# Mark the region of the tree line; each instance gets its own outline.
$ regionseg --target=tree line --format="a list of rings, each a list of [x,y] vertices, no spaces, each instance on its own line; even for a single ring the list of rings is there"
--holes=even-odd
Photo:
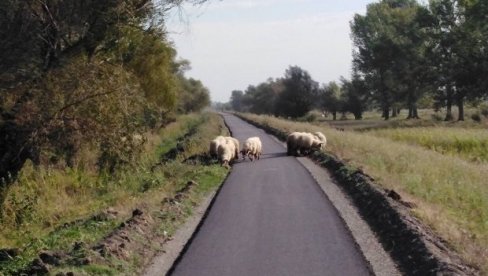
[[[91,0],[70,1],[66,0],[1,0],[0,5],[0,187],[14,177],[28,158],[35,164],[44,163],[48,164],[64,162],[68,166],[74,166],[79,150],[87,146],[97,152],[99,169],[113,171],[118,165],[130,162],[134,155],[139,149],[136,137],[146,131],[164,126],[175,112],[186,113],[200,110],[210,103],[209,92],[200,81],[185,77],[184,73],[189,67],[188,61],[176,59],[176,52],[165,31],[166,12],[182,4],[184,0],[111,0],[107,1]],[[194,4],[205,2],[201,0],[185,0]]]
[[[353,46],[352,73],[350,79],[343,78],[339,81],[320,85],[312,79],[306,71],[296,66],[287,68],[284,77],[276,80],[271,79],[256,86],[249,86],[246,91],[233,91],[230,100],[230,105],[236,110],[290,117],[301,117],[314,107],[332,114],[335,120],[338,113],[352,113],[356,119],[361,119],[364,110],[379,109],[385,119],[397,116],[400,109],[408,109],[408,118],[418,118],[418,104],[425,101],[434,109],[446,108],[445,120],[453,120],[452,106],[457,106],[457,120],[464,120],[464,108],[466,103],[477,104],[488,98],[488,7],[488,2],[481,0],[432,0],[424,5],[414,0],[382,0],[369,4],[365,15],[356,14],[350,23]]]

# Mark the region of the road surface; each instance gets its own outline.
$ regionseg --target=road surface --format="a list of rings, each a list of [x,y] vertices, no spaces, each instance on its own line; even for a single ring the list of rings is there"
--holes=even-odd
[[[231,115],[223,115],[235,138],[243,141],[248,137],[259,136],[263,144],[263,154],[260,160],[253,162],[241,160],[233,166],[232,171],[224,184],[203,224],[189,246],[171,272],[171,275],[371,275],[369,266],[336,210],[307,170],[293,157],[286,156],[286,148],[263,131]]]

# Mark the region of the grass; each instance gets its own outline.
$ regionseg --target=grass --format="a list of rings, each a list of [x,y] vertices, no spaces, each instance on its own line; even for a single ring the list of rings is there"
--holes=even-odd
[[[11,261],[2,262],[0,266],[0,275],[8,275],[25,267],[43,250],[56,250],[71,251],[75,242],[82,242],[91,246],[114,230],[122,221],[129,217],[132,210],[139,206],[157,209],[164,197],[169,197],[191,180],[199,183],[186,203],[185,213],[175,219],[162,223],[159,227],[163,229],[174,229],[190,214],[195,203],[202,199],[205,194],[214,189],[221,183],[227,173],[225,169],[216,164],[210,165],[197,162],[189,164],[180,161],[190,156],[201,155],[207,151],[207,141],[220,134],[227,134],[221,117],[215,114],[206,113],[180,116],[176,122],[171,124],[157,133],[149,133],[144,153],[136,164],[132,164],[114,175],[98,175],[95,171],[82,167],[72,169],[63,169],[48,167],[35,168],[28,163],[21,171],[18,180],[4,193],[5,199],[1,208],[0,248],[19,248],[22,252]],[[137,272],[139,262],[135,254],[133,261],[119,263],[120,259],[81,267],[71,266],[62,268],[88,275],[96,274],[105,275]],[[177,143],[183,143],[184,151],[174,159],[154,167],[166,153],[175,147]],[[100,220],[96,215],[110,207],[118,211],[118,216]]]
[[[401,128],[376,130],[370,131],[369,134],[379,137],[382,137],[414,145],[419,145],[426,148],[446,155],[457,156],[469,161],[488,163],[488,132],[483,129],[445,128],[447,127],[433,127],[431,128],[413,128],[405,129]]]
[[[418,207],[413,209],[413,213],[431,227],[457,250],[467,262],[480,268],[484,274],[488,273],[488,216],[488,164],[471,163],[456,156],[446,155],[418,146],[369,133],[338,131],[332,128],[316,125],[289,121],[273,117],[244,114],[245,117],[288,133],[294,131],[322,131],[327,137],[327,151],[354,166],[360,168],[376,179],[377,183],[386,188],[394,189],[406,199],[415,202]]]
[[[481,116],[481,121],[475,121],[471,118],[474,113],[480,113],[482,109],[478,109],[471,107],[466,107],[465,121],[459,121],[455,120],[451,121],[444,121],[445,112],[435,112],[431,109],[418,109],[420,119],[416,119],[406,120],[408,114],[408,110],[402,110],[397,117],[390,117],[390,119],[385,121],[381,116],[381,114],[375,111],[370,111],[364,112],[362,120],[354,120],[354,117],[350,114],[348,114],[343,118],[341,114],[337,114],[337,120],[332,120],[331,114],[327,117],[316,116],[315,123],[319,123],[326,124],[335,128],[342,128],[346,130],[370,130],[388,128],[433,127],[442,127],[451,128],[449,127],[470,129],[474,128],[481,129],[485,129],[488,125],[488,120],[485,116]],[[456,118],[457,114],[457,108],[453,107],[453,116]],[[317,113],[314,111],[310,113]]]

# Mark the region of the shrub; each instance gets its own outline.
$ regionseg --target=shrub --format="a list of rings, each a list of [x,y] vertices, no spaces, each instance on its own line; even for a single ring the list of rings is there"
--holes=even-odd
[[[480,113],[486,118],[488,118],[488,103],[485,103],[481,105],[479,109],[480,109]]]
[[[471,119],[474,121],[479,122],[481,121],[481,116],[479,112],[476,112],[471,115]]]

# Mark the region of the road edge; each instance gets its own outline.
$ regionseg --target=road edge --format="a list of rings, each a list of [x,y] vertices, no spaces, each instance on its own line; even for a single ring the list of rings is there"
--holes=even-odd
[[[193,239],[199,231],[211,209],[217,197],[230,174],[229,172],[216,191],[209,193],[195,209],[195,213],[190,217],[183,224],[179,226],[172,238],[164,244],[162,249],[155,257],[154,256],[147,267],[143,270],[142,275],[147,276],[152,276],[169,275],[187,250]]]

